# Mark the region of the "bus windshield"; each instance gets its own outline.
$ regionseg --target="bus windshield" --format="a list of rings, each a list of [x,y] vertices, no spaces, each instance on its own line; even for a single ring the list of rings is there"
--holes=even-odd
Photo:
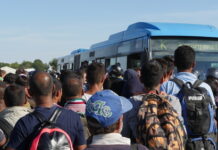
[[[195,70],[197,70],[201,79],[204,79],[208,68],[213,67],[217,67],[218,69],[218,39],[204,39],[184,38],[180,38],[176,37],[178,38],[159,38],[151,39],[150,44],[150,50],[152,50],[152,56],[155,57],[161,57],[165,55],[173,55],[174,50],[178,47],[182,45],[188,45],[192,47],[196,52],[196,66]]]

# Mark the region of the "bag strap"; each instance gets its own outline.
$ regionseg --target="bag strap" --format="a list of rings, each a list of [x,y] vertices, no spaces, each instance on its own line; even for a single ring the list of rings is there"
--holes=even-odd
[[[181,88],[182,88],[184,84],[185,83],[181,80],[177,78],[172,78],[174,79],[169,80],[174,82]]]
[[[199,87],[200,85],[203,81],[199,80],[196,80],[193,85],[193,88]]]
[[[0,127],[6,136],[8,140],[9,139],[11,131],[13,130],[13,126],[6,120],[4,118],[0,118]]]
[[[56,122],[62,111],[60,108],[56,108],[52,115],[49,119],[48,121],[40,112],[35,111],[32,113],[42,124],[42,122],[47,121],[52,123],[56,123]]]

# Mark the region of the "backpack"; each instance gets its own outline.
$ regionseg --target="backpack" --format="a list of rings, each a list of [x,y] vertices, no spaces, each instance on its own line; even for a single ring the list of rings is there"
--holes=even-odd
[[[43,115],[41,113],[34,111],[33,114],[40,122],[40,126],[36,133],[35,132],[34,138],[31,143],[30,150],[43,150],[47,149],[52,150],[60,149],[69,150],[73,150],[73,147],[71,139],[67,132],[57,126],[56,122],[62,111],[62,109],[60,108],[56,108],[49,120],[45,120]]]
[[[138,114],[138,134],[137,132],[139,142],[148,147],[149,149],[154,150],[184,150],[185,140],[186,135],[183,126],[178,117],[177,113],[171,105],[169,101],[163,96],[162,96],[155,94],[146,94],[148,95],[143,95],[142,103],[139,109]]]
[[[186,149],[193,150],[203,149],[210,150],[216,150],[216,133],[215,112],[215,107],[210,97],[207,93],[207,89],[198,86],[203,82],[197,79],[193,85],[189,82],[185,83],[184,84],[182,80],[175,78],[170,81],[174,81],[181,89],[177,95],[177,96],[180,100],[180,101],[182,108],[182,115],[184,119],[184,124],[185,124],[188,136],[188,140],[186,145]]]
[[[0,150],[3,149],[5,149],[9,141],[11,132],[13,130],[13,126],[6,120],[4,118],[0,118],[0,130],[1,128],[4,133],[6,138],[6,142],[2,147],[1,145]]]

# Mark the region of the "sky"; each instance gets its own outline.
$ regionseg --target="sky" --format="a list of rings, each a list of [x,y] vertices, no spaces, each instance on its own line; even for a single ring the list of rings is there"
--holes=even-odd
[[[111,34],[125,30],[131,24],[138,22],[170,22],[181,23],[204,24],[214,25],[214,26],[218,27],[218,0],[154,0],[150,1],[146,0],[14,0],[0,0],[0,62],[12,63],[13,62],[32,61],[36,59],[40,59],[44,62],[48,63],[51,59],[67,55],[72,51],[79,48],[89,48],[92,44],[107,40]]]

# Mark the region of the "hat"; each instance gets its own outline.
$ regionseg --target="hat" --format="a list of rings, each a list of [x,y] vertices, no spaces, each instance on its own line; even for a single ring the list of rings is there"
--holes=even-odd
[[[214,77],[214,78],[218,79],[218,68],[209,68],[207,71],[207,77],[210,76]]]
[[[105,127],[109,126],[113,124],[119,119],[121,115],[128,111],[132,109],[132,105],[130,101],[127,99],[123,97],[117,95],[117,94],[110,90],[104,90],[94,94],[88,101],[86,107],[86,116],[94,118],[101,124],[101,126]]]

